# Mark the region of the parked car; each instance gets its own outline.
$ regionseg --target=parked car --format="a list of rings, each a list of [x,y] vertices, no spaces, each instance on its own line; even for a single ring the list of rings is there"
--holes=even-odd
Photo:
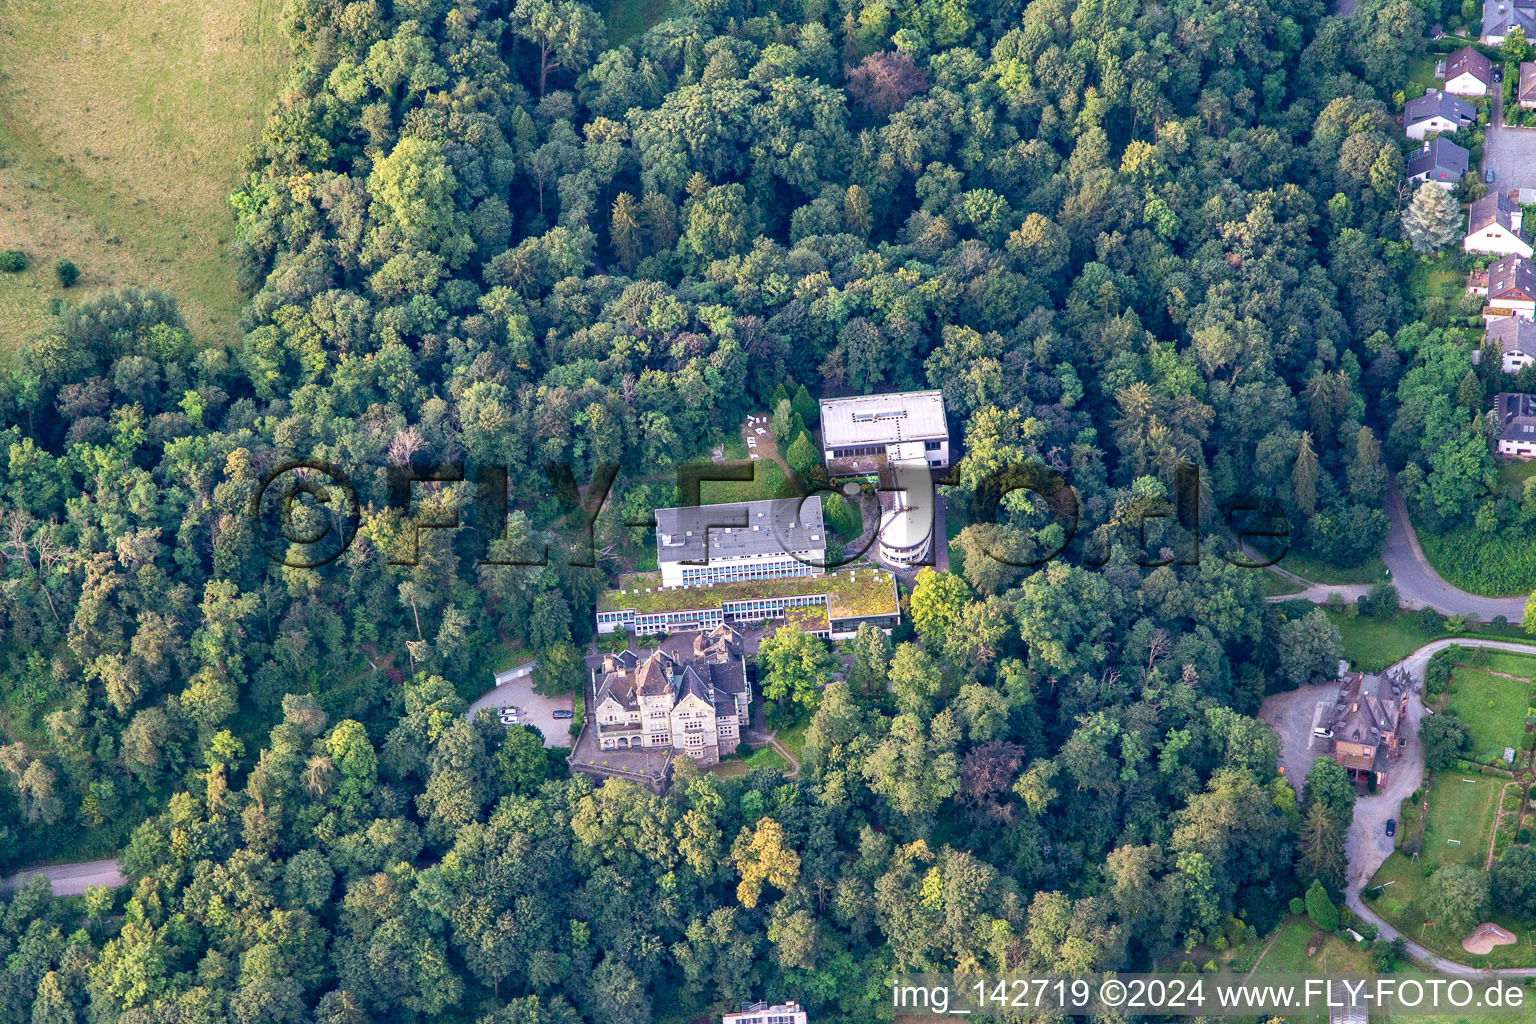
[[[508,706],[500,709],[500,713],[504,715],[509,714],[517,714],[520,710],[515,706]]]
[[[1388,819],[1386,823],[1385,832],[1386,836],[1391,837],[1395,835],[1396,827],[1396,823],[1395,819]]]
[[[1502,83],[1502,68],[1498,67],[1495,67],[1492,72],[1493,83]]]
[[[1484,179],[1485,183],[1490,184],[1494,183],[1495,179],[1495,175],[1493,169],[1487,169],[1484,173]]]
[[[574,712],[570,710],[562,710],[553,710],[553,718],[558,719],[572,719],[574,716]]]
[[[1423,709],[1425,716],[1433,717],[1436,713],[1432,708],[1426,707]]]

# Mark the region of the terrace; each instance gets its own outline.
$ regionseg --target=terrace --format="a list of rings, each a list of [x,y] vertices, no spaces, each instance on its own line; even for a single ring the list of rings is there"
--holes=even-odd
[[[610,612],[632,609],[640,614],[679,611],[718,607],[727,602],[826,594],[828,598],[828,615],[834,619],[897,614],[898,608],[894,580],[891,574],[868,563],[853,563],[820,576],[734,581],[691,587],[662,588],[659,572],[622,574],[618,589],[605,592],[598,598],[598,612]]]

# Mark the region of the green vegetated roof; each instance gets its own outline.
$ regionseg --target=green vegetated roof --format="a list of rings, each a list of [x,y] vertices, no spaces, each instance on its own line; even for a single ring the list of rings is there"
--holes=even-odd
[[[895,614],[898,609],[892,574],[869,563],[852,563],[820,576],[737,581],[709,585],[662,589],[660,572],[626,574],[621,576],[619,589],[608,591],[599,596],[598,611],[609,612],[632,609],[641,614],[719,607],[723,602],[816,594],[829,594],[829,613],[832,618]]]

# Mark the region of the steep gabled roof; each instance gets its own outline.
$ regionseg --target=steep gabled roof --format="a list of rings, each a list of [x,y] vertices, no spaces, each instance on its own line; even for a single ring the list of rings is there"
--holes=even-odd
[[[1536,443],[1536,395],[1521,393],[1501,393],[1496,396],[1494,410],[1502,441],[1518,441],[1524,443]]]
[[[1449,55],[1445,67],[1444,81],[1448,82],[1463,74],[1469,74],[1486,86],[1492,83],[1492,62],[1472,46],[1467,46]]]
[[[1423,175],[1434,181],[1458,182],[1467,172],[1469,165],[1469,151],[1443,136],[1437,136],[1426,141],[1419,151],[1413,154],[1407,162],[1407,176],[1411,178]]]
[[[1438,115],[1458,124],[1467,125],[1475,121],[1475,112],[1471,105],[1451,95],[1435,90],[1427,90],[1424,95],[1407,101],[1404,110],[1404,122],[1407,127]]]
[[[1536,323],[1517,317],[1510,316],[1494,319],[1488,325],[1485,332],[1485,340],[1497,342],[1504,354],[1522,353],[1536,355]]]
[[[1469,208],[1469,222],[1468,235],[1496,224],[1514,235],[1518,233],[1514,225],[1514,216],[1520,209],[1503,191],[1488,193],[1471,204]]]
[[[1483,7],[1482,36],[1500,37],[1508,35],[1510,30],[1516,27],[1522,27],[1529,37],[1536,29],[1536,5],[1530,0],[1485,0]]]
[[[1510,255],[1498,259],[1488,267],[1488,295],[1490,304],[1496,304],[1496,300],[1536,300],[1536,265],[1530,259],[1517,255]]]

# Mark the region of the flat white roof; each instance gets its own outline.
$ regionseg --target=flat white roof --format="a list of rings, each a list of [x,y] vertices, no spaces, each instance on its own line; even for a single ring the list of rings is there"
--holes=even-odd
[[[947,438],[947,428],[941,391],[936,390],[824,399],[820,403],[820,418],[825,448],[901,442],[911,440]]]

